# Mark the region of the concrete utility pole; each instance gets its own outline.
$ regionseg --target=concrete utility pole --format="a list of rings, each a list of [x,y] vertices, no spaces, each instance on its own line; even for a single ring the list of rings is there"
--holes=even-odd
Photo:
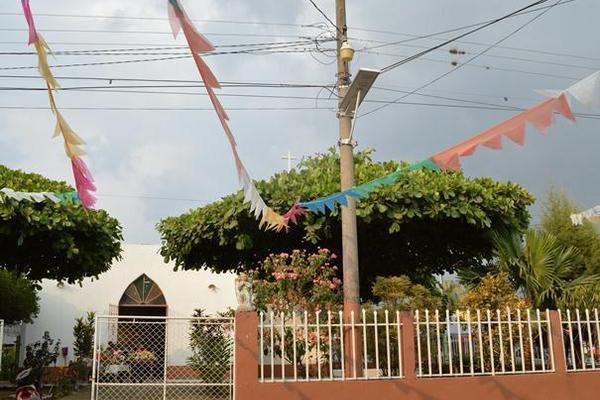
[[[341,208],[342,224],[343,274],[344,310],[349,313],[353,310],[358,317],[360,308],[359,289],[359,277],[356,208],[354,199],[348,197],[348,206]],[[354,186],[355,179],[354,174],[353,143],[351,137],[352,114],[340,109],[338,113],[339,125],[339,136],[341,179],[341,187],[342,191]],[[345,0],[336,0],[337,50],[337,71],[338,93],[341,103],[348,90],[350,83],[350,78],[348,62],[344,61],[340,54],[340,49],[347,40],[347,34]]]
[[[354,318],[360,319],[359,271],[357,233],[356,208],[354,199],[349,197],[347,207],[341,207],[342,225],[343,271],[344,312],[345,319],[349,322],[351,313],[354,312]],[[338,112],[341,179],[341,191],[354,187],[355,178],[353,152],[354,145],[351,135],[351,130],[353,114],[339,107]],[[348,62],[342,58],[340,50],[347,39],[347,32],[345,0],[336,0],[337,60],[337,83],[340,106],[349,89],[350,83],[350,78]],[[360,350],[355,348],[353,353],[351,346],[346,345],[345,354],[356,354],[355,360],[348,357],[344,360],[346,373],[349,377],[354,373],[358,376],[362,376]],[[360,335],[359,331],[353,333],[348,330],[344,334],[346,344],[350,344],[352,336]]]

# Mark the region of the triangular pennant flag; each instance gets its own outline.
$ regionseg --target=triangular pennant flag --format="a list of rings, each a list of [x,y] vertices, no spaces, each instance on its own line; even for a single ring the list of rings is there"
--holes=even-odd
[[[493,136],[481,144],[484,146],[493,149],[502,149],[502,136],[500,135],[495,135],[497,136]],[[474,153],[474,148],[473,151]],[[464,155],[466,154],[461,154]]]
[[[508,138],[515,143],[520,145],[523,146],[525,142],[525,138],[526,126],[524,125],[520,125],[506,132],[504,135]]]
[[[210,52],[215,50],[214,46],[201,34],[198,32],[191,22],[185,13],[183,19],[180,19],[180,23],[188,42],[191,51],[197,54],[202,53]]]
[[[51,52],[50,48],[41,35],[38,32],[38,40],[34,42],[35,49],[38,55],[38,69],[40,73],[47,83],[52,89],[60,88],[59,84],[54,77],[50,69],[48,62],[47,56],[47,52]]]
[[[546,134],[549,128],[555,120],[554,115],[554,107],[543,107],[536,110],[528,115],[528,122],[532,124],[541,134]],[[551,103],[550,106],[554,106]]]
[[[38,35],[35,28],[35,25],[30,7],[29,0],[21,0],[22,6],[26,20],[28,24],[29,29],[29,33],[28,46],[38,41]]]
[[[200,75],[206,87],[217,88],[221,88],[221,86],[217,79],[208,66],[203,60],[201,56],[195,53],[191,53],[195,62]]]
[[[474,144],[469,147],[465,148],[462,152],[461,150],[460,156],[469,156],[473,154],[476,150],[478,146],[478,144]]]
[[[177,12],[175,8],[176,6],[173,5],[173,2],[169,2],[168,6],[168,10],[169,22],[171,27],[172,33],[174,38],[177,38],[179,32],[180,32],[181,28],[181,24],[178,17],[177,16]]]
[[[579,81],[570,87],[565,91],[568,93],[589,110],[600,108],[600,70]]]

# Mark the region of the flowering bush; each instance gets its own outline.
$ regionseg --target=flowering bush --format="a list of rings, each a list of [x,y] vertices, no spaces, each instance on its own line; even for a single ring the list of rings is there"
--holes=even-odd
[[[337,276],[338,268],[333,264],[338,256],[324,248],[320,248],[316,253],[308,253],[303,250],[295,250],[291,253],[271,254],[255,269],[249,273],[253,281],[255,307],[261,311],[270,310],[289,314],[293,311],[307,311],[312,314],[317,311],[339,309],[343,299],[341,290],[342,282]]]
[[[127,357],[125,352],[119,349],[113,348],[109,348],[102,350],[99,354],[99,358],[102,363],[108,365],[115,364],[120,364],[125,361]]]
[[[273,349],[264,348],[265,355],[271,351],[288,362],[297,364],[298,371],[302,374],[306,365],[315,363],[320,364],[328,360],[328,332],[325,328],[315,329],[314,324],[319,313],[322,322],[326,317],[326,311],[336,311],[341,309],[342,299],[342,282],[337,276],[338,268],[333,264],[338,256],[323,247],[315,253],[308,253],[302,250],[295,250],[291,253],[270,254],[257,268],[249,273],[253,282],[255,307],[260,311],[271,311],[264,318],[278,326],[283,318],[287,326],[283,331],[264,332],[265,342],[270,343],[270,335],[273,334]],[[290,325],[294,314],[298,324],[295,333]],[[301,325],[305,322],[311,325],[307,328]],[[296,340],[296,347],[292,346],[294,335]],[[320,351],[320,358],[316,350]]]
[[[138,349],[130,355],[130,361],[137,362],[147,362],[154,361],[156,358],[154,354],[150,351],[143,349]]]

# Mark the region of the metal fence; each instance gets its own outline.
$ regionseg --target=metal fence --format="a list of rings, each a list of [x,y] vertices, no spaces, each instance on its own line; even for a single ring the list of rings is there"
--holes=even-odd
[[[4,320],[1,320],[0,318],[0,374],[2,371],[2,361],[4,349]]]
[[[537,373],[554,371],[554,355],[552,346],[549,311],[531,310],[506,310],[486,310],[445,312],[441,315],[437,310],[433,313],[416,311],[414,321],[416,341],[417,373],[418,377],[459,376]]]
[[[259,313],[259,373],[261,382],[302,381],[372,379],[383,379],[400,378],[402,374],[401,335],[400,312],[368,312],[364,309],[360,315],[356,316],[352,312],[345,320],[342,312],[291,313],[291,314]]]
[[[292,313],[260,313],[258,330],[259,362],[259,378],[261,382],[310,381],[401,378],[403,374],[402,342],[414,349],[417,377],[435,377],[541,373],[554,372],[555,366],[549,310],[506,310],[444,311],[415,311],[412,316],[414,339],[403,338],[404,330],[400,312],[364,310],[357,317],[352,313],[344,317],[342,312]],[[600,367],[600,359],[592,365]]]
[[[598,309],[584,311],[576,310],[573,312],[566,310],[566,312],[560,312],[561,325],[563,330],[563,341],[567,372],[588,371],[600,371],[600,322]]]
[[[126,398],[130,400],[177,399],[205,399],[218,400],[233,399],[234,323],[233,318],[185,318],[159,317],[99,316],[96,320],[96,330],[94,340],[94,358],[92,374],[92,400],[109,400]]]

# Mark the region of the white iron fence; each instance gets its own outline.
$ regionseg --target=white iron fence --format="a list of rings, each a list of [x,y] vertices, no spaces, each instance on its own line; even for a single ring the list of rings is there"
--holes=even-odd
[[[92,375],[92,400],[119,400],[125,398],[129,400],[204,399],[218,400],[233,399],[234,323],[233,318],[189,318],[110,316],[99,316],[96,320],[96,331],[94,341],[94,359]]]
[[[1,320],[0,318],[0,374],[2,371],[2,361],[4,349],[4,320]]]
[[[259,378],[261,382],[310,381],[401,378],[403,374],[403,348],[414,348],[416,377],[436,377],[542,373],[554,372],[555,364],[549,310],[498,310],[442,312],[415,311],[406,323],[413,322],[414,338],[402,337],[407,328],[402,323],[401,312],[363,310],[357,317],[353,314],[344,316],[341,312],[294,313],[290,314],[260,313],[258,330],[259,362]],[[600,366],[600,360],[593,365]]]
[[[418,377],[459,376],[537,373],[554,371],[554,358],[551,335],[549,311],[515,310],[506,309],[492,311],[486,310],[446,312],[441,315],[437,310],[433,313],[416,311],[414,320],[416,341],[417,373]]]
[[[383,379],[400,378],[402,374],[401,335],[400,312],[367,312],[363,310],[362,315],[356,316],[352,312],[345,320],[342,312],[293,313],[291,314],[259,313],[259,373],[261,382],[340,380],[365,379]]]
[[[582,371],[600,371],[600,322],[598,309],[590,310],[585,311],[575,310],[575,313],[570,310],[560,313],[563,332],[563,340],[567,371],[571,372]]]

